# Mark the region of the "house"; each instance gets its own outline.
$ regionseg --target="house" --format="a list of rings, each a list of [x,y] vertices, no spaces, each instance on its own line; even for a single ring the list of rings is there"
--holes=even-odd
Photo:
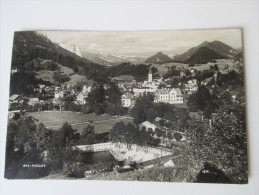
[[[154,102],[157,103],[162,102],[172,104],[179,104],[183,103],[183,97],[179,88],[175,88],[167,89],[169,88],[164,88],[162,89],[158,89],[155,94],[155,97]]]
[[[13,94],[9,99],[9,103],[11,104],[12,103],[20,103],[22,101],[20,97],[21,96],[17,94]]]
[[[12,69],[11,72],[12,76],[13,74],[18,72],[17,67],[16,69]]]
[[[86,104],[86,98],[88,97],[88,93],[85,93],[81,92],[77,95],[76,104],[83,105],[81,104]]]
[[[93,87],[84,85],[82,91],[83,93],[87,93],[91,92],[91,88]]]
[[[58,99],[62,98],[66,95],[65,91],[61,90],[62,91],[56,91],[54,94],[54,99]]]
[[[185,75],[184,71],[181,71],[180,73],[180,77],[186,76]]]
[[[9,119],[13,119],[15,117],[20,117],[21,115],[21,114],[20,110],[12,110],[14,111],[9,111],[8,113],[8,117]]]
[[[127,94],[123,94],[121,98],[122,106],[125,107],[133,107],[135,100],[134,102],[133,95],[129,93],[125,93]]]
[[[29,98],[28,105],[34,106],[35,104],[39,103],[39,99],[37,98]]]
[[[147,129],[145,130],[152,129],[154,132],[157,127],[155,124],[148,122],[150,121],[146,121],[140,124],[140,128],[144,127]]]
[[[191,94],[197,91],[198,89],[197,80],[195,79],[191,80],[189,80],[188,83],[184,85],[185,87],[185,91],[187,94]]]

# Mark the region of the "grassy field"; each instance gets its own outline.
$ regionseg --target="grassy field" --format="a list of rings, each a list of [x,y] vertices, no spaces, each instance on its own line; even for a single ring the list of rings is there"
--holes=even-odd
[[[91,85],[95,82],[91,80],[88,80],[86,77],[86,76],[74,74],[75,75],[71,75],[70,78],[71,79],[67,82],[65,83],[74,85],[77,84],[79,82],[84,82],[89,84],[87,85]]]
[[[70,80],[67,82],[65,83],[74,85],[77,84],[79,82],[86,82],[90,84],[88,85],[92,85],[93,83],[93,81],[86,78],[86,76],[75,74],[74,75],[74,71],[70,68],[61,65],[57,65],[60,67],[60,71],[61,73],[66,75],[69,76]],[[41,70],[37,72],[36,73],[36,78],[41,79],[45,81],[48,81],[54,83],[53,76],[55,71],[45,70]]]
[[[31,116],[36,119],[38,123],[43,123],[46,127],[54,129],[59,129],[57,128],[61,127],[64,122],[67,122],[72,125],[73,128],[77,129],[80,134],[84,128],[88,125],[92,125],[95,126],[95,133],[100,134],[100,133],[109,132],[111,128],[112,128],[114,124],[120,121],[124,121],[125,123],[132,122],[132,119],[126,118],[120,118],[102,115],[88,114],[79,113],[71,112],[66,112],[53,111],[49,112],[34,112],[30,113]]]
[[[54,82],[53,77],[54,71],[45,70],[41,70],[37,72],[35,77],[38,79],[41,79],[45,81],[48,81],[53,83]]]
[[[200,64],[199,65],[192,67],[187,68],[190,69],[195,69],[201,71],[210,69],[211,64],[213,67],[216,64],[218,65],[220,71],[223,73],[227,72],[227,71],[232,69],[236,69],[235,65],[234,67],[234,62],[232,60],[226,59],[218,59],[217,58],[216,63],[214,63]],[[224,69],[225,67],[225,65],[229,65],[229,69]]]
[[[60,71],[60,72],[64,74],[69,75],[73,73],[74,73],[73,69],[63,66],[59,64],[58,67],[59,65]]]
[[[160,74],[162,76],[168,72],[168,65],[169,67],[172,66],[176,66],[178,69],[178,67],[180,68],[184,67],[182,68],[187,68],[188,66],[188,64],[181,63],[175,62],[169,62],[171,63],[159,64],[155,64],[154,67],[155,67],[159,70],[158,71]]]

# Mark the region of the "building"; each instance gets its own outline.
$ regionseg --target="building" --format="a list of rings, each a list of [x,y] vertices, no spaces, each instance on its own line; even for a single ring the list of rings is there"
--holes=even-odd
[[[34,106],[35,104],[39,103],[39,99],[37,98],[29,98],[28,105]]]
[[[155,124],[148,122],[150,121],[146,121],[140,124],[140,128],[145,127],[146,129],[147,132],[149,130],[147,129],[152,129],[153,131],[154,132],[157,127]]]
[[[123,94],[121,98],[122,106],[125,107],[133,107],[133,106],[135,102],[132,94],[128,93],[124,94]]]
[[[179,88],[175,88],[167,89],[169,88],[165,88],[163,89],[158,89],[155,94],[155,97],[154,102],[157,103],[162,102],[172,104],[182,104],[183,102],[183,97]]]
[[[86,104],[86,98],[88,97],[88,93],[86,93],[80,92],[77,96],[76,104],[83,105],[81,104]]]
[[[143,87],[139,88],[133,88],[134,96],[144,95],[142,94],[146,93],[155,93],[156,89],[155,88],[147,87]]]
[[[10,104],[13,103],[20,103],[21,100],[20,95],[16,94],[14,94],[9,98],[9,102]]]
[[[54,94],[54,99],[59,99],[64,97],[66,93],[62,90],[60,91],[56,91]]]
[[[197,91],[198,89],[197,80],[195,79],[191,80],[190,79],[186,85],[185,83],[185,91],[187,94],[191,94]]]
[[[82,91],[83,93],[87,93],[91,92],[91,86],[88,86],[84,85]]]
[[[151,83],[152,81],[152,69],[151,71],[152,65],[149,70],[148,77],[148,82]]]

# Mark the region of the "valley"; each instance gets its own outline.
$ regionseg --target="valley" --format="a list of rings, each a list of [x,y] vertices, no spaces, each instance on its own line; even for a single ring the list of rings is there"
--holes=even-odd
[[[219,175],[224,183],[247,183],[246,124],[243,61],[243,53],[220,41],[204,41],[173,57],[158,47],[156,51],[151,47],[143,46],[148,52],[137,55],[129,55],[138,48],[131,48],[127,45],[119,47],[119,52],[115,48],[106,52],[97,52],[98,44],[84,43],[94,50],[85,50],[81,51],[78,45],[51,41],[46,34],[30,31],[26,32],[17,32],[14,37],[14,42],[11,73],[7,143],[7,155],[6,178],[83,179],[98,179],[155,181],[194,182],[207,182],[200,179],[200,173],[205,170]],[[45,165],[34,172],[27,166],[35,163]],[[124,56],[120,53],[126,48]],[[143,54],[152,53],[149,57]]]

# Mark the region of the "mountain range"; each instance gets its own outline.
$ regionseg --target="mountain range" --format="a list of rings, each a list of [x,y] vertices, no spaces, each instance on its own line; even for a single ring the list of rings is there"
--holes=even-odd
[[[151,63],[162,64],[174,61],[182,62],[190,64],[197,64],[206,63],[212,60],[217,59],[226,59],[233,58],[239,50],[234,49],[228,45],[219,41],[214,41],[210,42],[206,41],[199,45],[190,49],[182,54],[176,56],[172,58],[162,52],[161,51],[148,58],[132,56],[119,56],[111,54],[107,54],[99,52],[98,53],[94,53],[86,51],[81,52],[78,46],[75,45],[59,44],[62,47],[82,57],[82,56],[86,59],[98,64],[105,66],[115,66],[120,64],[124,62],[128,62],[137,64],[144,63]]]
[[[83,57],[101,65],[108,66],[115,66],[124,62],[139,63],[143,63],[141,62],[145,61],[145,58],[133,56],[118,56],[111,54],[107,54],[99,52],[97,53],[93,53],[85,51],[83,51],[82,54]]]
[[[180,55],[174,57],[174,60],[181,61],[187,63],[198,64],[202,63],[206,63],[213,59],[227,59],[232,58],[234,57],[236,53],[235,49],[234,49],[228,45],[219,41],[215,41],[211,42],[206,41],[201,44],[197,46],[190,49],[184,53]]]

